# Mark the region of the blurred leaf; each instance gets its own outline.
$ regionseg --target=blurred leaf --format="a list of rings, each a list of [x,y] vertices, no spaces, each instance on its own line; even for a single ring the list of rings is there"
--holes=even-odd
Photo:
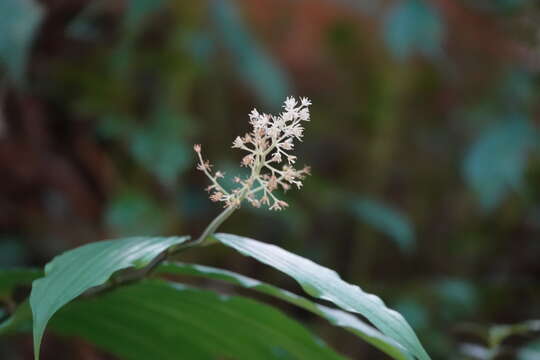
[[[444,36],[444,26],[441,18],[437,10],[430,4],[423,0],[404,0],[396,3],[387,13],[384,22],[384,39],[389,50],[397,59],[402,60],[409,58],[417,52],[425,56],[433,58],[442,55],[442,44]]]
[[[211,15],[216,28],[216,34],[219,38],[229,53],[237,70],[247,84],[255,90],[261,100],[268,106],[277,107],[290,92],[290,86],[286,74],[266,52],[262,49],[260,45],[245,26],[235,1],[213,0],[211,3]]]
[[[390,237],[400,248],[404,252],[411,252],[415,245],[415,239],[414,230],[407,218],[401,213],[376,200],[365,198],[361,198],[356,200],[351,204],[354,212],[361,220]]]
[[[166,217],[165,210],[159,206],[158,202],[145,193],[137,189],[129,189],[121,192],[111,199],[105,214],[108,227],[111,228],[116,236],[133,236],[138,235],[149,236],[161,233],[166,228]]]
[[[43,9],[38,3],[32,0],[2,0],[0,3],[0,64],[4,65],[6,69],[8,77],[14,82],[20,85],[24,80],[24,75],[29,53],[32,45],[37,27],[41,23],[43,16]]]
[[[536,340],[529,343],[518,351],[517,358],[517,360],[536,360],[540,359],[540,340]]]
[[[81,11],[77,15],[74,20],[71,21],[66,28],[66,33],[68,36],[78,40],[93,40],[97,39],[98,32],[98,28],[95,23],[96,18],[100,15],[105,7],[105,0],[93,0]]]
[[[525,335],[532,332],[540,332],[540,320],[530,320],[519,323],[507,325],[500,325],[490,326],[488,334],[489,343],[492,348],[496,347],[509,337],[519,335]]]
[[[26,333],[32,331],[32,319],[31,310],[28,301],[25,301],[19,305],[14,313],[8,318],[4,321],[0,323],[0,339],[5,336],[12,335],[20,333]]]
[[[185,242],[189,237],[149,238],[137,237],[118,240],[112,240],[93,243],[68,251],[61,255],[54,258],[45,268],[45,277],[34,281],[30,298],[30,303],[32,310],[34,322],[34,346],[35,358],[39,360],[39,353],[41,341],[47,322],[60,308],[90,288],[101,285],[107,281],[111,275],[117,271],[130,267],[141,268],[147,265],[157,256],[170,247]]]
[[[464,359],[486,360],[495,359],[498,355],[498,349],[489,349],[483,346],[475,344],[468,343],[460,344],[459,350],[463,355],[468,356]]]
[[[364,316],[386,335],[398,342],[418,358],[423,360],[431,358],[425,351],[411,327],[399,313],[386,307],[382,300],[375,295],[366,293],[358,287],[344,282],[336,272],[321,266],[307,259],[291,253],[274,245],[267,244],[243,237],[221,233],[214,236],[222,243],[235,249],[243,254],[254,258],[287,274],[295,279],[307,293],[314,297],[330,301],[345,310],[358,313]]]
[[[193,57],[195,61],[201,64],[204,63],[204,66],[213,66],[209,62],[211,59],[211,55],[215,54],[215,41],[211,37],[209,33],[200,31],[198,32],[193,32],[188,36],[184,36],[181,40],[185,48],[189,54]]]
[[[2,237],[0,240],[0,268],[11,267],[23,265],[26,257],[26,252],[24,247],[21,241],[15,238],[7,237]]]
[[[287,291],[251,278],[225,270],[199,265],[179,263],[167,263],[160,266],[158,270],[160,273],[171,274],[178,274],[204,277],[224,281],[260,292],[277,298],[302,308],[319,316],[327,320],[334,325],[342,327],[355,334],[395,359],[411,359],[409,353],[400,345],[389,337],[387,337],[374,328],[349,313],[317,304],[307,299]]]
[[[143,166],[150,171],[160,180],[165,184],[172,185],[176,179],[180,171],[185,169],[190,165],[193,158],[188,146],[185,144],[183,131],[184,119],[170,109],[164,106],[159,106],[151,122],[141,127],[135,128],[130,139],[130,149],[135,159]]]
[[[16,286],[23,285],[28,285],[34,280],[42,276],[42,271],[33,269],[0,269],[0,299],[4,298],[10,294]]]
[[[356,11],[372,16],[377,16],[377,12],[381,9],[381,1],[375,0],[336,0],[340,3],[346,5]],[[331,3],[337,2],[334,0],[327,1]]]
[[[511,108],[520,109],[526,108],[527,106],[535,101],[534,92],[534,87],[535,85],[532,74],[526,71],[519,69],[512,69],[503,78],[501,85],[496,88],[498,103],[501,103]]]
[[[471,7],[480,9],[488,11],[498,12],[502,13],[517,10],[527,4],[534,2],[536,0],[466,0],[466,4]]]
[[[415,329],[428,329],[429,317],[428,313],[426,310],[419,302],[412,298],[408,298],[403,300],[402,300],[395,305],[396,310],[400,312],[411,324]]]
[[[97,134],[105,139],[110,140],[114,140],[116,137],[121,139],[125,137],[128,138],[132,135],[136,126],[135,120],[131,117],[127,115],[115,114],[108,114],[102,118],[97,125]]]
[[[53,330],[67,336],[80,336],[124,359],[133,360],[164,359],[199,359],[203,360],[222,359],[341,359],[343,358],[307,331],[303,326],[287,317],[278,310],[258,302],[241,297],[220,295],[212,292],[154,280],[148,280],[136,285],[119,288],[98,298],[88,299],[72,303],[57,315],[51,324]]]
[[[125,143],[136,162],[157,177],[163,184],[173,186],[179,173],[189,167],[193,160],[191,148],[185,144],[185,140],[189,129],[187,125],[189,120],[186,114],[181,114],[166,105],[158,104],[148,120],[141,124],[129,116],[115,115],[105,117],[100,123],[98,130],[99,135],[109,139],[119,139]]]
[[[478,301],[478,295],[475,287],[468,281],[461,279],[448,279],[439,281],[436,285],[436,290],[441,299],[440,303],[442,308],[441,314],[448,314],[448,321],[454,320],[462,316],[470,314],[476,309]]]
[[[468,184],[476,193],[483,208],[489,211],[498,206],[510,190],[520,190],[523,185],[525,171],[529,153],[538,140],[538,134],[535,129],[526,119],[516,116],[508,121],[494,125],[483,132],[467,152],[464,164],[464,176]]]
[[[124,16],[123,22],[123,26],[126,32],[130,35],[135,35],[141,29],[144,24],[146,17],[154,13],[162,7],[165,2],[164,0],[128,0],[126,12]]]

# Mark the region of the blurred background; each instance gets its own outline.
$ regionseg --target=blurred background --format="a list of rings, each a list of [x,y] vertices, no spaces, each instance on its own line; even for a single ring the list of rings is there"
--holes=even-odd
[[[313,101],[311,122],[307,125],[304,142],[298,146],[299,165],[310,164],[313,173],[301,191],[291,191],[283,197],[292,206],[277,214],[244,206],[220,230],[273,243],[337,270],[344,279],[380,296],[405,315],[434,359],[469,359],[483,350],[470,344],[485,345],[480,334],[492,324],[514,323],[540,317],[540,143],[539,136],[540,4],[533,0],[266,0],[0,0],[0,268],[41,266],[62,251],[93,241],[132,235],[198,235],[222,209],[207,199],[205,176],[194,169],[193,143],[202,143],[205,156],[230,176],[236,173],[242,154],[230,148],[233,138],[248,131],[248,114],[254,106],[266,113],[278,112],[286,95],[307,96]],[[185,261],[223,267],[300,292],[294,281],[228,249],[217,246],[186,252]],[[351,335],[305,313],[282,307],[351,359],[385,359],[383,355]],[[114,359],[83,341],[47,336],[43,359]],[[31,336],[20,336],[0,343],[1,359],[31,359]],[[528,335],[509,340],[507,359],[529,359],[535,337]]]

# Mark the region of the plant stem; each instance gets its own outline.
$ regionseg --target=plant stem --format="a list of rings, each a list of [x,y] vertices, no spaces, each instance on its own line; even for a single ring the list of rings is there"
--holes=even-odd
[[[211,237],[214,233],[224,221],[228,219],[237,208],[237,207],[233,206],[229,206],[223,211],[209,224],[201,235],[198,239],[191,243],[191,246],[203,245],[207,245],[212,241]]]

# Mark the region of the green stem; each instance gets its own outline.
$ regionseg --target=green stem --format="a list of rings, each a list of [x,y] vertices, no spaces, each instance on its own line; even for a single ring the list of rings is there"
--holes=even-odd
[[[195,241],[190,244],[192,246],[202,245],[206,245],[212,242],[211,237],[223,222],[228,219],[237,208],[237,207],[233,206],[229,206],[216,217],[206,228],[199,238]]]

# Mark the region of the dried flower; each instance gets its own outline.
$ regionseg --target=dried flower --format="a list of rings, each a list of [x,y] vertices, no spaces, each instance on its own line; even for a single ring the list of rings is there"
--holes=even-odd
[[[217,171],[213,176],[211,170],[212,166],[208,160],[203,160],[200,145],[195,145],[194,149],[197,154],[199,161],[197,169],[204,172],[212,183],[206,190],[211,192],[210,199],[215,202],[223,202],[226,207],[238,207],[244,199],[256,208],[265,205],[271,210],[281,210],[289,206],[286,202],[277,198],[274,191],[280,187],[285,191],[290,189],[291,185],[301,188],[303,179],[311,172],[309,167],[298,170],[291,166],[296,162],[297,157],[289,153],[294,149],[294,140],[302,141],[304,128],[302,122],[310,120],[309,108],[311,101],[305,97],[298,100],[293,97],[287,97],[283,106],[284,112],[277,116],[260,113],[254,108],[249,115],[249,120],[252,130],[243,137],[239,136],[233,141],[232,148],[239,148],[249,153],[242,158],[241,165],[251,169],[251,175],[244,180],[236,176],[233,181],[239,186],[228,193],[219,183],[217,179],[224,178],[224,173]],[[287,164],[279,166],[286,159]]]

